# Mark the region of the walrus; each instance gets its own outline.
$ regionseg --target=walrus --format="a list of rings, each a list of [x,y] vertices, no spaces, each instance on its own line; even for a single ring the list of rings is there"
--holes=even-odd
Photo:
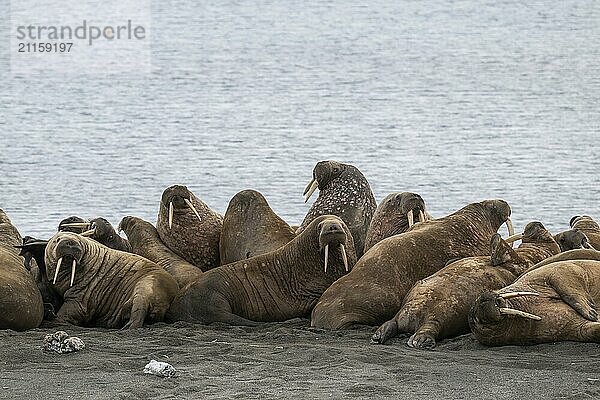
[[[146,322],[161,322],[178,289],[177,283],[162,267],[138,255],[111,249],[91,239],[73,233],[59,232],[50,239],[46,248],[45,263],[54,287],[63,298],[64,302],[57,315],[57,320],[85,327],[126,328],[140,327]]]
[[[335,216],[328,215],[316,218],[297,236],[285,245],[271,252],[219,267],[205,273],[173,302],[167,318],[172,321],[181,320],[206,323],[221,322],[233,325],[255,325],[260,322],[281,321],[296,317],[307,317],[325,289],[341,276],[348,272],[356,261],[356,257],[350,230],[341,219]]]
[[[14,246],[20,249],[19,255],[24,258],[24,265],[26,269],[32,273],[35,282],[42,297],[44,310],[44,320],[51,320],[56,318],[56,314],[64,302],[61,297],[50,283],[48,277],[45,262],[45,251],[48,241],[34,238],[30,236],[25,236],[22,240],[22,245]],[[32,265],[32,259],[35,263],[35,269]]]
[[[88,221],[78,216],[70,216],[60,221],[57,230],[59,232],[71,232],[75,233],[80,234],[85,231],[86,231],[89,225]]]
[[[375,211],[366,234],[364,252],[368,251],[371,247],[385,238],[405,232],[416,222],[423,222],[430,219],[430,217],[426,210],[425,203],[419,194],[407,192],[397,192],[390,194],[384,198]]]
[[[400,308],[406,294],[418,280],[423,279],[444,267],[449,260],[460,258],[489,254],[489,243],[492,236],[505,221],[509,227],[509,232],[513,234],[510,219],[511,209],[504,200],[487,200],[477,203],[472,203],[446,217],[415,224],[408,232],[387,238],[373,246],[357,263],[351,272],[338,280],[326,290],[312,312],[311,323],[313,327],[332,329],[346,329],[355,324],[370,325],[380,324],[392,318]]]
[[[600,324],[595,304],[600,303],[600,261],[588,260],[555,262],[535,269],[523,275],[512,284],[498,291],[484,293],[475,302],[469,316],[469,323],[474,336],[480,343],[490,346],[513,345],[527,345],[550,342],[567,341],[600,342]]]
[[[595,260],[600,261],[600,251],[592,249],[574,249],[572,250],[565,251],[539,262],[528,269],[525,273],[538,268],[542,266],[561,261],[586,260]]]
[[[164,190],[161,199],[156,228],[163,243],[180,257],[204,271],[220,266],[219,253],[219,241],[223,223],[223,217],[211,209],[184,186],[174,185]]]
[[[127,252],[131,252],[131,246],[128,241],[119,235],[109,221],[102,217],[98,217],[90,220],[86,228],[87,229],[79,234],[90,238],[112,249]]]
[[[17,229],[12,224],[8,216],[0,208],[0,329],[11,329],[17,331],[22,331],[38,327],[42,322],[44,311],[42,298],[31,274],[27,271],[16,247],[22,244],[22,239]]]
[[[168,273],[172,275],[180,288],[182,288],[198,279],[202,275],[202,271],[197,267],[189,263],[170,250],[161,240],[155,227],[149,222],[137,217],[129,216],[125,216],[120,223],[118,229],[124,231],[128,237],[132,252],[148,259],[163,267]]]
[[[591,246],[596,250],[600,250],[600,227],[597,222],[588,216],[584,215],[585,216],[576,216],[571,219],[570,224],[571,228],[582,232],[586,235]]]
[[[500,289],[514,282],[527,268],[544,259],[560,252],[559,248],[552,236],[540,222],[530,222],[519,236],[523,241],[515,251],[508,242],[517,241],[517,236],[503,240],[499,234],[493,234],[490,245],[492,256],[481,256],[464,258],[449,265],[415,284],[407,295],[401,308],[393,319],[383,324],[375,333],[371,339],[373,343],[383,343],[403,332],[414,333],[407,341],[408,347],[423,348],[433,348],[436,344],[436,340],[453,337],[469,332],[468,315],[471,307],[480,294],[490,291]]]
[[[273,211],[262,194],[254,190],[243,190],[235,195],[230,201],[223,220],[223,227],[220,238],[220,264],[227,264],[270,252],[286,244],[295,237],[295,231]]]
[[[575,229],[571,229],[560,233],[554,236],[554,240],[558,243],[562,252],[567,251],[575,249],[592,248],[589,242],[589,240],[585,233],[579,230]]]
[[[304,190],[305,203],[318,187],[319,194],[317,199],[308,212],[299,228],[296,230],[296,234],[301,233],[316,217],[329,214],[339,216],[349,228],[353,238],[357,257],[360,258],[364,252],[364,244],[368,228],[377,205],[368,181],[360,171],[353,165],[340,163],[336,161],[319,161],[313,169],[313,177]]]

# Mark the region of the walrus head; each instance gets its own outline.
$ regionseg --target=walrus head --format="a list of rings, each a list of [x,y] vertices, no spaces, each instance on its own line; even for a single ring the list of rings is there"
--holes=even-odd
[[[199,221],[203,221],[197,209],[193,204],[197,200],[194,195],[190,192],[186,186],[180,185],[173,185],[164,190],[161,199],[161,208],[165,207],[168,214],[168,225],[171,230],[173,222],[173,217],[176,211],[185,211],[190,210],[195,214]]]
[[[582,232],[576,229],[572,229],[560,233],[554,236],[554,240],[558,243],[562,252],[563,252],[575,249],[584,249],[582,248],[594,249],[589,242],[588,237]]]
[[[570,227],[573,229],[591,230],[595,230],[600,231],[600,226],[594,219],[586,215],[581,216],[574,216],[570,221]]]
[[[319,243],[319,250],[324,254],[324,272],[327,273],[329,258],[329,251],[330,247],[332,250],[339,249],[344,265],[346,273],[349,271],[348,257],[347,256],[346,251],[348,240],[348,234],[344,228],[343,222],[337,217],[329,215],[316,225]]]
[[[50,241],[47,250],[53,251],[53,258],[57,260],[54,274],[52,282],[55,286],[61,270],[61,265],[70,265],[71,269],[70,276],[70,283],[69,287],[73,286],[75,278],[77,265],[80,265],[84,253],[84,249],[81,240],[86,240],[79,236],[69,233],[64,233],[57,237],[55,235],[56,243],[50,243],[54,240]]]
[[[499,227],[504,223],[506,223],[508,230],[510,236],[514,235],[514,230],[512,222],[510,218],[511,213],[511,209],[509,205],[506,201],[499,199],[492,200],[485,200],[480,203],[484,208],[488,214],[492,222]]]
[[[81,233],[82,237],[83,236],[89,237],[101,243],[106,245],[109,243],[113,242],[118,234],[107,219],[100,217],[94,219],[90,220],[87,230]]]
[[[266,200],[263,195],[259,192],[255,190],[250,189],[246,189],[239,192],[234,195],[231,199],[228,206],[228,210],[234,210],[240,213],[247,213],[251,212],[254,208],[270,208]]]
[[[345,164],[332,160],[322,161],[317,163],[313,170],[313,178],[307,185],[303,193],[305,204],[316,189],[323,190],[333,181],[343,175],[349,172],[358,171],[357,167],[347,164]]]
[[[89,228],[89,222],[82,218],[77,216],[70,216],[60,221],[57,231],[62,232],[71,232],[75,233],[80,234]]]

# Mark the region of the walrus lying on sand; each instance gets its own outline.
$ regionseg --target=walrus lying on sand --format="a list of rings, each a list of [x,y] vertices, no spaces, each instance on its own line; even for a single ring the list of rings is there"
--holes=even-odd
[[[164,190],[161,199],[156,228],[163,243],[180,257],[204,271],[220,266],[219,255],[219,243],[223,222],[223,217],[211,209],[184,186],[174,185]]]
[[[121,221],[119,225],[119,230],[123,230],[128,237],[132,252],[158,264],[174,277],[179,287],[182,288],[198,279],[202,275],[202,271],[197,267],[189,263],[170,250],[161,240],[155,227],[150,223],[138,217],[126,216]]]
[[[158,265],[138,255],[111,249],[92,240],[77,234],[62,232],[52,236],[46,248],[45,261],[48,273],[52,277],[54,286],[65,302],[56,315],[59,320],[81,326],[115,328],[133,328],[142,326],[145,321],[155,322],[162,320],[178,289],[176,282],[169,274]]]
[[[469,332],[468,315],[471,307],[480,294],[490,291],[500,289],[514,282],[520,274],[537,262],[558,253],[560,249],[550,234],[540,222],[531,222],[525,228],[523,234],[517,235],[504,241],[498,233],[491,237],[491,256],[468,257],[452,263],[428,277],[416,283],[405,298],[403,306],[393,319],[383,324],[372,337],[373,343],[383,343],[403,332],[415,333],[407,341],[408,347],[425,348],[434,348],[437,339],[448,338]],[[515,251],[508,243],[522,238],[522,244]]]
[[[290,242],[272,252],[216,268],[205,273],[200,279],[174,300],[167,317],[170,321],[185,320],[205,323],[220,322],[236,325],[256,325],[258,322],[281,321],[296,317],[307,317],[325,289],[341,276],[347,273],[356,262],[356,258],[350,231],[340,218],[328,215],[318,217]]]
[[[223,220],[223,227],[220,238],[220,260],[223,265],[270,252],[286,244],[295,237],[295,231],[273,211],[262,194],[254,190],[243,190],[235,195],[230,201]]]
[[[366,239],[364,251],[368,251],[371,247],[385,238],[405,232],[414,225],[415,221],[422,222],[431,219],[430,215],[426,212],[425,202],[419,194],[406,192],[400,193],[392,193],[384,198],[375,211],[366,234]]]
[[[479,342],[490,346],[513,345],[526,345],[550,342],[567,341],[600,342],[600,324],[595,304],[600,303],[600,262],[589,260],[555,262],[535,269],[523,275],[514,283],[498,291],[485,293],[478,298],[469,314],[469,323],[472,331]]]
[[[300,226],[296,231],[297,234],[301,233],[314,219],[322,215],[335,215],[341,218],[349,228],[352,235],[356,252],[359,259],[364,252],[364,245],[367,231],[377,205],[370,186],[364,175],[353,165],[340,163],[336,161],[319,161],[313,169],[313,177],[304,190],[305,203],[318,187],[319,191],[317,199],[308,212]]]
[[[41,295],[31,274],[27,271],[16,247],[23,243],[19,233],[3,210],[0,210],[0,329],[9,329],[21,331],[38,327],[42,321],[44,309]]]
[[[513,232],[509,217],[511,212],[509,205],[504,200],[488,200],[478,203],[473,203],[446,217],[416,224],[407,232],[383,240],[370,249],[357,263],[351,272],[337,281],[326,290],[312,312],[311,324],[315,327],[330,329],[344,329],[356,324],[371,325],[380,324],[392,318],[400,308],[406,294],[418,280],[423,279],[444,267],[449,260],[473,256],[489,254],[489,244],[492,236],[503,223],[507,222],[511,235]]]

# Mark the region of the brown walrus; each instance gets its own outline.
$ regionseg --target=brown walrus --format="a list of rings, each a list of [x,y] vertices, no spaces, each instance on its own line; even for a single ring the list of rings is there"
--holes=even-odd
[[[548,342],[569,341],[600,342],[600,325],[596,308],[596,304],[600,302],[600,261],[589,260],[555,262],[535,269],[523,275],[512,284],[498,291],[485,293],[477,299],[469,315],[469,323],[474,336],[480,343],[490,346],[513,345],[528,345]]]
[[[333,161],[319,161],[313,169],[313,178],[305,188],[304,193],[306,202],[318,187],[319,194],[317,199],[308,212],[299,228],[296,231],[296,235],[300,233],[317,217],[323,215],[335,215],[341,218],[349,228],[353,238],[357,256],[360,258],[364,252],[364,246],[367,230],[377,205],[369,184],[363,174],[354,166]]]
[[[575,249],[592,248],[586,235],[586,234],[579,230],[571,229],[560,233],[554,236],[554,239],[560,247],[563,252]]]
[[[223,227],[220,238],[220,256],[221,264],[227,264],[270,252],[286,244],[295,237],[295,233],[290,226],[273,211],[262,194],[254,190],[243,190],[235,195],[230,201],[223,220]]]
[[[121,221],[119,225],[119,230],[123,230],[128,237],[132,252],[142,256],[158,264],[174,277],[179,287],[182,288],[198,279],[203,272],[197,267],[189,263],[170,250],[161,240],[155,227],[150,223],[138,217],[126,216]]]
[[[600,250],[600,227],[597,222],[588,216],[584,215],[585,216],[576,216],[571,219],[570,224],[571,228],[582,232],[586,235],[591,246],[597,250]]]
[[[156,228],[163,243],[180,257],[204,271],[220,266],[219,255],[219,241],[223,223],[223,219],[221,215],[211,209],[184,186],[175,185],[166,189],[162,194]]]
[[[366,253],[372,246],[384,239],[407,231],[413,225],[415,220],[419,223],[431,219],[426,210],[425,203],[419,194],[407,192],[398,192],[390,194],[384,198],[375,211],[366,234],[366,239],[364,249]]]
[[[341,278],[325,291],[312,313],[311,324],[316,327],[331,329],[343,329],[355,324],[375,325],[391,319],[400,308],[406,294],[418,280],[423,279],[444,267],[449,260],[480,255],[489,254],[489,243],[492,236],[505,221],[510,225],[509,231],[513,233],[509,217],[511,212],[508,204],[502,200],[487,200],[479,203],[473,203],[446,217],[416,224],[408,232],[385,239],[374,246],[358,261],[352,272]]]
[[[544,260],[534,265],[528,269],[525,273],[538,268],[542,266],[561,261],[584,260],[595,260],[600,261],[600,251],[592,249],[575,249],[571,250],[565,251]]]
[[[221,322],[236,325],[255,325],[259,322],[281,321],[296,317],[307,317],[325,289],[354,265],[356,258],[350,231],[340,218],[333,216],[321,216],[312,221],[302,233],[285,245],[269,253],[222,266],[207,272],[174,301],[168,315],[169,320],[197,321],[204,323]]]
[[[73,233],[59,232],[50,239],[46,248],[45,263],[49,276],[53,277],[53,284],[58,293],[63,296],[64,302],[57,315],[58,320],[78,325],[112,328],[133,328],[142,326],[145,321],[155,322],[162,320],[178,289],[175,280],[158,265],[138,255],[111,249],[93,240]]]
[[[3,210],[0,210],[0,329],[11,329],[17,331],[22,331],[38,327],[42,321],[44,313],[43,300],[31,274],[27,271],[16,247],[23,243],[19,233]]]
[[[127,252],[132,252],[130,243],[119,235],[109,221],[102,217],[98,217],[89,221],[86,231],[79,233],[82,235],[90,238],[112,249]]]
[[[373,343],[383,343],[403,332],[414,333],[407,341],[408,347],[425,348],[434,348],[437,339],[449,338],[469,332],[468,315],[471,307],[480,294],[490,291],[500,289],[514,282],[521,273],[534,264],[559,252],[559,248],[552,236],[540,222],[529,222],[521,236],[522,244],[515,250],[506,242],[518,239],[514,237],[505,241],[496,233],[491,240],[491,256],[468,257],[455,262],[415,284],[407,295],[401,308],[393,319],[383,324],[372,337]]]
[[[57,231],[62,232],[71,232],[75,233],[80,234],[85,231],[86,231],[89,225],[88,221],[78,216],[70,216],[60,221],[58,226]]]

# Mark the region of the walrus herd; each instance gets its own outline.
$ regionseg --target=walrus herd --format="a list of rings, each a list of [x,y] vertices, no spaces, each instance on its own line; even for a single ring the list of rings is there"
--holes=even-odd
[[[297,317],[310,318],[313,329],[350,329],[357,325],[374,326],[371,343],[383,344],[402,336],[410,348],[433,349],[437,341],[470,332],[484,346],[521,345],[568,340],[600,342],[600,323],[596,304],[600,303],[600,224],[588,215],[574,215],[565,231],[552,235],[540,221],[529,222],[521,234],[513,234],[510,204],[497,198],[468,204],[447,216],[433,218],[420,194],[401,191],[389,194],[378,206],[366,177],[356,166],[335,161],[319,161],[303,194],[306,202],[318,188],[318,197],[299,226],[294,227],[277,215],[260,192],[245,189],[233,196],[224,215],[217,213],[182,184],[166,188],[157,203],[159,215],[155,224],[134,216],[124,216],[116,229],[103,217],[87,219],[74,215],[59,221],[57,233],[47,240],[21,236],[4,211],[0,210],[0,329],[27,330],[40,326],[45,319],[87,327],[134,328],[160,321],[169,322],[183,321],[253,326]],[[503,239],[497,230],[506,223],[509,236]]]

